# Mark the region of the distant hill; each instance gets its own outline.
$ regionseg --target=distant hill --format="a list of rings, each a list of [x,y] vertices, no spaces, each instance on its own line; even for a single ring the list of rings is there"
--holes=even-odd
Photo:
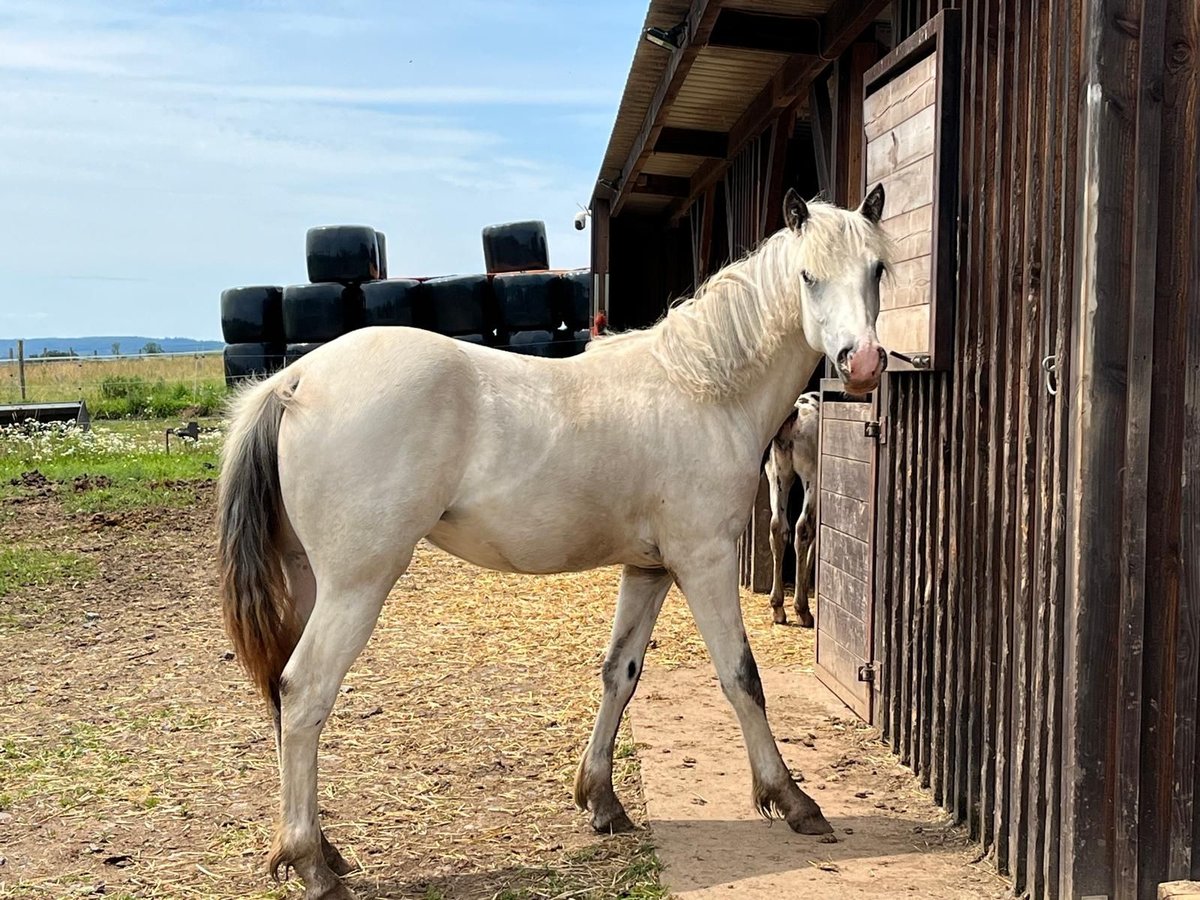
[[[93,336],[69,338],[52,337],[25,339],[25,353],[27,357],[37,356],[48,350],[62,352],[72,351],[79,356],[113,355],[114,345],[118,345],[120,355],[135,355],[150,342],[158,344],[164,352],[193,352],[207,350],[219,350],[225,346],[219,341],[172,337],[153,337],[130,335],[111,336]],[[0,359],[16,355],[17,340],[13,339],[0,339]]]

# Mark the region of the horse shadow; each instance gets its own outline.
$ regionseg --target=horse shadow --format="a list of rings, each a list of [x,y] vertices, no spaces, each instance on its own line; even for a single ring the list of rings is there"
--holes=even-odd
[[[793,834],[782,820],[768,824],[758,820],[655,820],[652,833],[640,829],[656,847],[673,849],[672,867],[662,878],[674,892],[733,885],[748,878],[820,871],[834,872],[854,861],[936,852],[941,845],[948,852],[960,849],[962,842],[957,834],[923,820],[876,816],[838,816],[834,843],[822,842],[819,837]],[[352,877],[349,884],[361,900],[398,900],[402,898],[492,898],[507,891],[520,892],[552,874],[549,870],[524,867],[506,867],[428,878],[382,877],[367,884]],[[682,858],[678,855],[680,847],[687,847]]]

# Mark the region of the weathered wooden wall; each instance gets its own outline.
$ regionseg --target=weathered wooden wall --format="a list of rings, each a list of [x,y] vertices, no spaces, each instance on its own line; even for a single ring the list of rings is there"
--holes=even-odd
[[[1196,804],[1197,645],[1200,640],[1200,530],[1193,473],[1200,458],[1195,385],[1200,383],[1200,262],[1198,258],[1197,55],[1200,51],[1200,5],[1191,0],[1036,2],[1029,0],[978,0],[961,5],[963,35],[958,267],[952,368],[947,372],[890,374],[886,391],[888,439],[880,451],[876,618],[884,737],[1014,881],[1018,895],[1146,897],[1158,881],[1197,874],[1200,830]],[[909,0],[895,4],[898,42],[946,4]],[[1055,368],[1052,394],[1042,362],[1049,357]]]

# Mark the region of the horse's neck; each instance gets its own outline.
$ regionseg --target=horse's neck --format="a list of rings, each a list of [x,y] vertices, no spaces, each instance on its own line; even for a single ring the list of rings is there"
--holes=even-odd
[[[811,348],[800,329],[794,334],[788,336],[776,350],[759,376],[739,394],[738,403],[749,419],[750,427],[759,444],[764,447],[770,442],[804,390],[822,357],[821,353]]]

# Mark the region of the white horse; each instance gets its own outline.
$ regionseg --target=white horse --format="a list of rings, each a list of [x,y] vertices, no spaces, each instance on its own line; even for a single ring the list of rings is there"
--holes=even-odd
[[[751,764],[754,805],[765,815],[779,814],[798,833],[831,831],[819,808],[794,782],[773,740],[756,665],[744,631],[739,603],[737,543],[752,510],[763,452],[824,353],[834,361],[849,392],[875,389],[887,360],[874,332],[888,243],[879,227],[884,195],[878,186],[855,212],[786,195],[785,226],[747,257],[726,267],[653,328],[597,340],[584,354],[561,360],[519,356],[404,327],[361,329],[322,347],[237,397],[225,445],[219,497],[219,552],[225,625],[239,657],[275,714],[281,776],[281,817],[268,863],[273,877],[291,867],[303,878],[307,898],[352,898],[338,876],[351,868],[321,832],[318,816],[317,744],[342,680],[373,630],[382,605],[422,538],[472,564],[504,571],[548,574],[619,564],[623,569],[598,718],[576,774],[575,799],[601,833],[632,827],[611,782],[613,743],[621,716],[636,687],[654,622],[673,582],[684,592],[728,699],[739,719]]]
[[[783,566],[788,534],[787,510],[790,493],[796,478],[800,478],[804,491],[803,505],[795,526],[794,547],[796,562],[794,607],[800,623],[804,628],[813,628],[814,622],[808,600],[813,571],[813,552],[815,548],[815,503],[812,494],[816,481],[820,402],[818,392],[801,394],[794,408],[771,442],[765,469],[768,482],[772,515],[770,537],[773,566],[773,578],[770,600],[775,624],[787,624],[784,602]]]

